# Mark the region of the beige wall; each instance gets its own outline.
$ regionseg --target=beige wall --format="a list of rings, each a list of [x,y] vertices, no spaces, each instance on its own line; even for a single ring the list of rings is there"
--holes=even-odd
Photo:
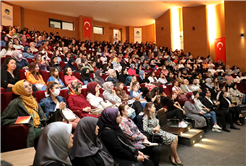
[[[246,41],[245,43],[246,37],[242,38],[240,36],[241,32],[245,34],[246,30],[246,2],[241,1],[235,2],[230,1],[226,1],[224,2],[225,6],[225,25],[226,45],[226,56],[227,64],[231,65],[235,65],[235,64],[240,67],[243,71],[246,71]]]
[[[170,10],[167,11],[155,20],[156,28],[156,42],[157,46],[163,46],[171,48],[171,41],[170,24]],[[163,27],[163,30],[161,30],[161,27]]]
[[[124,42],[126,39],[126,28],[127,27],[118,25],[102,22],[98,21],[94,21],[94,26],[99,26],[104,28],[104,34],[102,35],[98,34],[94,34],[94,40],[97,41],[111,41],[110,28],[121,29],[122,31],[121,30],[122,34],[122,41]]]
[[[22,9],[22,26],[28,28],[29,28],[30,31],[32,27],[35,27],[36,30],[50,32],[56,33],[54,32],[59,32],[59,33],[62,38],[62,36],[75,37],[77,40],[79,37],[79,20],[77,17],[73,17],[62,15],[44,12],[37,11],[29,9]],[[74,24],[74,31],[70,31],[66,30],[51,28],[49,26],[49,18],[54,19],[71,22],[75,23]]]
[[[142,42],[153,42],[151,43],[155,42],[155,24],[150,24],[152,25],[142,26],[130,26],[129,29],[129,42],[135,43],[134,42],[134,28],[142,28]]]
[[[182,8],[183,14],[183,27],[184,51],[187,52],[191,52],[191,54],[195,57],[199,56],[203,56],[204,57],[208,55],[207,37],[206,20],[206,6],[201,6],[199,7],[188,7]],[[193,30],[193,27],[195,27],[195,30]]]

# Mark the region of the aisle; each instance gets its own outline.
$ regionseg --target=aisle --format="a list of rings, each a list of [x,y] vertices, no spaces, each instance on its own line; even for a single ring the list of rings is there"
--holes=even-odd
[[[182,162],[183,162],[184,166],[226,166],[224,165],[231,166],[246,166],[246,125],[242,126],[236,126],[241,128],[241,130],[231,130],[231,133],[223,132],[219,133],[213,132],[209,129],[205,135],[204,139],[191,147],[183,146],[178,146],[178,153]],[[161,162],[160,166],[171,166],[170,162],[169,162],[168,158],[170,151],[169,147],[165,146],[164,148],[164,152],[161,158]]]

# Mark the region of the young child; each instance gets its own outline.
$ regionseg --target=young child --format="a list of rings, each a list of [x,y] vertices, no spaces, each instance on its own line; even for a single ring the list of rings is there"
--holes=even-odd
[[[130,90],[130,95],[131,99],[133,99],[137,101],[140,101],[143,108],[144,109],[147,102],[142,96],[142,93],[139,89],[138,85],[133,85],[131,92]]]

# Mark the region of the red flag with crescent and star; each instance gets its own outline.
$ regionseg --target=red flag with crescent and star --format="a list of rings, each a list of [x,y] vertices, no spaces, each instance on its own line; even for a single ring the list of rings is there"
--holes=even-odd
[[[83,38],[86,39],[84,38],[89,37],[90,40],[92,40],[92,26],[91,22],[92,22],[90,18],[83,18]]]
[[[216,62],[219,60],[221,60],[226,63],[226,50],[225,41],[225,37],[223,37],[215,39],[214,45],[215,47],[215,56]]]

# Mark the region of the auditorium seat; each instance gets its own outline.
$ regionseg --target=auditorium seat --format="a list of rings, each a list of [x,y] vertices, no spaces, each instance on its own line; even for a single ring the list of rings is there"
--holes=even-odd
[[[74,72],[73,74],[76,78],[80,80],[81,76],[81,74],[77,72]]]
[[[6,58],[7,57],[3,57],[2,59],[1,57],[1,66],[3,64]]]
[[[25,70],[23,69],[19,69],[19,79],[22,80],[22,79],[26,79],[25,72]]]
[[[94,73],[91,73],[89,74],[91,79],[94,80]]]
[[[44,97],[45,99],[45,92],[47,91],[36,91],[35,93],[35,97],[37,102],[40,103],[40,102]]]
[[[17,97],[17,95],[16,95],[12,92],[2,92],[1,95],[1,113],[2,113],[11,101]]]
[[[103,74],[102,73],[102,77],[104,80],[105,82],[105,80],[108,76],[109,75]]]
[[[76,70],[78,70],[77,63],[74,63],[73,66],[74,66]]]
[[[64,69],[65,65],[66,65],[65,62],[61,61],[60,64],[61,69]]]
[[[30,58],[25,58],[27,59],[29,64],[33,62],[34,62],[34,60]]]
[[[42,76],[45,83],[47,83],[47,82],[49,78],[49,72],[42,70],[40,72]]]
[[[64,76],[64,72],[62,71],[59,72],[59,77],[62,81],[65,85]]]

